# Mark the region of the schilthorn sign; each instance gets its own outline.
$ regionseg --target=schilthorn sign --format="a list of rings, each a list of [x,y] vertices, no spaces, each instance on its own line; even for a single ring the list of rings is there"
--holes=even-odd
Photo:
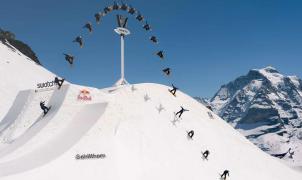
[[[44,83],[38,83],[37,86],[38,89],[46,88],[53,87],[56,85],[54,81],[48,81]]]
[[[82,160],[97,159],[102,159],[106,158],[106,155],[104,154],[77,154],[75,157],[76,160]]]

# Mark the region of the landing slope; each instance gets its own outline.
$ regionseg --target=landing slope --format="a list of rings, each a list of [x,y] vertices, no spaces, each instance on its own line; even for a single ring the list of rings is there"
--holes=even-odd
[[[287,179],[296,180],[302,180],[302,175],[261,151],[233,128],[217,116],[213,114],[205,107],[184,93],[179,92],[175,98],[168,91],[168,87],[156,84],[138,84],[133,87],[129,86],[101,90],[91,89],[93,100],[89,104],[94,108],[99,107],[100,112],[105,109],[101,104],[106,102],[107,106],[104,112],[85,134],[78,138],[77,142],[64,153],[43,165],[20,172],[5,173],[7,165],[10,165],[10,169],[14,169],[13,163],[27,159],[26,162],[17,164],[31,166],[31,158],[24,158],[36,152],[46,155],[49,150],[35,146],[37,145],[20,147],[19,153],[15,152],[6,157],[0,159],[0,180],[39,179],[49,180],[58,179],[68,179],[79,180],[86,179],[95,180],[99,179],[110,180],[152,180],[156,179],[161,180],[173,179],[178,180],[190,179],[195,180],[200,179],[219,180],[219,174],[227,168],[230,172],[230,180],[283,180]],[[53,120],[61,123],[52,123],[52,129],[56,132],[64,132],[67,126],[61,126],[64,121],[59,118],[67,115],[81,118],[71,122],[77,122],[79,126],[69,126],[68,132],[77,131],[81,124],[85,123],[87,114],[87,123],[92,122],[89,115],[96,111],[88,106],[79,111],[80,102],[76,103],[72,97],[67,97],[58,117]],[[44,134],[50,139],[40,144],[47,144],[52,139],[56,139],[56,145],[61,133]],[[175,119],[174,113],[180,110],[180,105],[189,110],[179,119]],[[207,161],[202,158],[201,152],[208,149],[210,153]],[[188,138],[187,132],[191,130],[195,132],[193,139]],[[94,154],[96,158],[87,158],[86,154]],[[82,115],[72,114],[76,108]],[[56,152],[57,147],[47,147]],[[15,167],[21,169],[25,167]],[[43,139],[41,134],[39,138]]]

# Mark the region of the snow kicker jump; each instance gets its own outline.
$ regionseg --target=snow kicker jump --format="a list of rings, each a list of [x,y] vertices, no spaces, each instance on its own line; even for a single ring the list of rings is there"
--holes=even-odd
[[[23,145],[38,133],[42,130],[57,113],[61,106],[65,98],[69,88],[69,85],[65,85],[59,90],[55,89],[50,99],[48,104],[52,106],[52,109],[44,118],[42,112],[41,114],[28,129],[25,130],[24,133],[15,139],[11,140],[11,141],[8,146],[7,146],[0,150],[0,158],[13,152],[17,149]]]
[[[34,91],[30,90],[26,90],[24,91],[20,91],[16,97],[13,103],[13,104],[6,115],[2,120],[0,123],[0,132],[1,132],[11,125],[12,122],[17,119],[20,114],[26,107],[27,102],[30,101],[31,98],[34,93]]]
[[[65,126],[68,128],[63,128],[57,127],[56,134],[53,138],[46,143],[30,152],[16,159],[6,162],[0,164],[0,176],[5,176],[20,173],[43,165],[55,159],[69,149],[80,140],[99,119],[106,109],[108,103],[99,103],[93,104],[85,105],[76,115],[74,119]],[[38,124],[35,126],[39,126]]]

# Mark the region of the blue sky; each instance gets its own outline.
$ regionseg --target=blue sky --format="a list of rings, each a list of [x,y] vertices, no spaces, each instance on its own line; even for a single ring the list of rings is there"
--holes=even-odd
[[[247,73],[249,69],[260,68],[270,65],[287,75],[297,75],[302,78],[302,1],[294,0],[181,0],[172,1],[156,0],[150,1],[133,0],[127,1],[139,10],[146,18],[154,30],[149,34],[142,29],[142,24],[129,15],[129,28],[132,33],[126,40],[126,78],[130,83],[153,82],[167,84],[173,83],[184,91],[193,96],[211,97],[221,86],[239,76]],[[14,32],[19,39],[29,44],[37,54],[43,65],[47,68],[72,82],[101,88],[111,86],[119,77],[119,71],[120,44],[119,37],[112,31],[116,26],[115,13],[111,13],[105,17],[100,25],[96,25],[94,21],[94,14],[113,2],[109,0],[19,0],[1,1],[0,12],[1,22],[0,27]],[[75,67],[71,68],[66,63],[62,54],[64,52],[73,53],[76,57]],[[85,42],[85,46],[82,50],[71,41],[78,35],[83,35]],[[95,29],[91,36],[82,27],[87,21],[92,21]],[[172,77],[168,78],[164,77],[160,70],[166,67],[171,67],[174,71]],[[153,55],[156,51],[162,49],[166,52],[166,58],[163,62]],[[153,34],[159,37],[160,45],[154,45],[147,39]]]

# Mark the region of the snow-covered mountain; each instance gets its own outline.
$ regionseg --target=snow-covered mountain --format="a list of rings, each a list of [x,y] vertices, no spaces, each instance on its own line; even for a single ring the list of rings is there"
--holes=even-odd
[[[18,180],[22,179],[35,180],[41,179],[45,180],[64,179],[80,180],[84,179],[95,180],[99,179],[108,180],[150,180],[219,179],[224,170],[229,170],[231,180],[266,180],[270,179],[279,180],[302,180],[302,174],[288,167],[276,159],[263,152],[249,141],[226,122],[189,96],[182,92],[177,92],[176,97],[170,94],[167,86],[148,83],[144,84],[128,85],[99,89],[71,84],[64,84],[60,90],[54,87],[35,92],[36,84],[41,80],[46,80],[53,77],[53,74],[25,59],[20,58],[17,51],[12,51],[1,45],[0,58],[9,60],[8,64],[1,62],[0,67],[7,67],[11,62],[16,70],[24,70],[27,74],[22,78],[18,78],[18,73],[7,70],[1,74],[12,78],[1,78],[0,91],[12,95],[19,89],[29,88],[19,92],[11,103],[8,98],[6,106],[12,105],[4,114],[0,124],[0,180]],[[39,106],[41,100],[45,101],[47,106],[51,106],[50,110],[44,117]],[[175,114],[182,106],[188,110],[179,119]],[[42,73],[41,79],[29,79],[38,73]],[[202,155],[208,149],[210,153],[207,160]],[[188,131],[195,131],[191,139],[188,135]],[[15,84],[20,84],[16,88]]]
[[[295,76],[285,76],[280,73],[273,67],[267,67],[263,69],[257,69],[251,70],[247,75],[242,76],[231,82],[222,86],[211,100],[215,112],[243,134],[251,141],[262,149],[270,154],[278,154],[287,152],[290,147],[294,153],[291,158],[289,154],[284,158],[290,164],[294,166],[302,166],[302,80]]]
[[[0,85],[1,89],[0,94],[1,94],[0,113],[0,119],[2,119],[5,114],[8,110],[12,104],[17,94],[20,90],[29,89],[33,89],[37,88],[37,84],[41,83],[45,83],[54,79],[55,75],[33,61],[7,42],[5,44],[0,40]]]

